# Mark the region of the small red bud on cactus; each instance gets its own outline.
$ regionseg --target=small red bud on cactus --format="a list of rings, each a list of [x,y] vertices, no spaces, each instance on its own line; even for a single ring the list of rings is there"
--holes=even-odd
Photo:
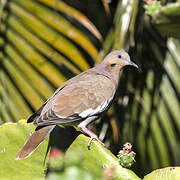
[[[148,3],[152,3],[154,1],[152,0],[146,0],[147,5]]]
[[[50,152],[50,159],[55,159],[59,157],[62,153],[61,152],[58,148],[54,147],[53,146]]]
[[[49,163],[50,169],[54,170],[58,170],[62,168],[63,166],[64,160],[63,162],[64,154],[65,153],[63,153],[58,149],[56,147],[52,147],[51,151],[50,152],[50,159]]]
[[[122,166],[127,168],[131,167],[134,163],[135,161],[135,157],[136,153],[131,150],[132,146],[128,141],[126,144],[124,144],[123,150],[120,150],[118,156],[119,162],[121,166],[122,164]]]

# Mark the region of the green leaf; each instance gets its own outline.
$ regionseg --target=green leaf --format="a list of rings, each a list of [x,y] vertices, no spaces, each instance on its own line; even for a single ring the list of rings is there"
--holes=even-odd
[[[68,180],[98,180],[96,179],[100,180],[101,179],[97,178],[85,170],[79,168],[75,166],[70,167],[66,168],[64,172],[62,173],[63,172],[59,173],[55,173],[55,172],[49,174],[47,178],[47,180],[61,180],[59,179]]]
[[[21,120],[17,123],[6,123],[1,126],[0,127],[0,140],[1,138],[0,145],[0,179],[6,179],[21,180],[28,179],[26,180],[31,180],[45,177],[45,173],[46,167],[44,164],[45,155],[46,153],[47,143],[48,139],[45,140],[38,148],[33,154],[34,155],[27,158],[28,159],[20,160],[15,160],[16,155],[27,139],[32,131],[34,130],[34,126],[31,124],[27,124],[25,120]]]
[[[86,36],[73,26],[67,21],[66,22],[65,18],[61,17],[60,14],[55,14],[47,8],[38,3],[37,2],[28,0],[24,1],[15,0],[15,2],[24,8],[31,13],[32,13],[38,18],[46,23],[51,27],[55,28],[58,31],[74,41],[84,48],[86,50],[88,50],[88,52],[94,59],[98,60],[98,52],[96,48],[94,46],[88,39]]]
[[[124,168],[121,167],[117,158],[107,149],[103,147],[100,143],[95,140],[92,142],[90,150],[88,150],[87,146],[89,138],[89,137],[83,135],[79,135],[67,151],[65,155],[65,157],[71,156],[73,152],[77,152],[82,155],[82,159],[78,166],[81,167],[82,167],[98,177],[102,177],[102,173],[103,167],[107,167],[114,166],[116,170],[115,171],[115,177],[118,179],[122,179],[122,180],[126,179],[130,179],[134,180],[135,179],[139,179],[135,174],[135,173],[128,169]]]
[[[65,3],[66,2],[60,1],[58,1],[54,2],[56,1],[46,0],[37,0],[43,3],[44,4],[48,5],[50,7],[54,8],[54,9],[66,14],[68,16],[73,18],[84,26],[101,41],[102,41],[103,38],[102,37],[100,33],[93,23],[84,15],[79,11],[78,11],[74,8]]]
[[[166,167],[168,168],[159,169],[152,172],[144,177],[144,180],[150,180],[154,179],[159,180],[168,180],[166,179],[179,180],[180,178],[180,167]]]

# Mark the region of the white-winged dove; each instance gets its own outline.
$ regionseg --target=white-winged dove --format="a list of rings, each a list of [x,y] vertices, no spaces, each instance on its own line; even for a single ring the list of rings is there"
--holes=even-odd
[[[90,147],[91,140],[95,139],[104,145],[93,132],[88,129],[87,125],[92,122],[99,118],[110,106],[114,97],[118,84],[119,76],[119,72],[123,67],[127,65],[131,65],[137,68],[139,67],[131,61],[129,55],[123,50],[115,50],[108,54],[102,62],[102,63],[80,74],[69,80],[58,89],[56,91],[45,103],[43,106],[28,119],[27,123],[33,122],[37,127],[35,131],[28,140],[19,152],[16,159],[26,158],[31,155],[33,151],[34,151],[53,129],[56,125],[71,126],[76,126],[80,130],[91,137],[88,143],[88,147]]]

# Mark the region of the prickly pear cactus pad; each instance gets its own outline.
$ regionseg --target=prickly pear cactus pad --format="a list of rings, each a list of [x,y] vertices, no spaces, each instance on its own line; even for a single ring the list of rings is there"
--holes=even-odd
[[[118,160],[109,150],[103,147],[100,143],[96,141],[92,141],[90,151],[87,147],[88,139],[90,138],[81,134],[76,139],[68,149],[64,155],[56,149],[52,149],[50,153],[50,159],[49,163],[50,169],[48,176],[48,180],[63,179],[70,179],[67,177],[73,177],[74,180],[91,179],[95,180],[96,179],[100,180],[101,179],[117,179],[126,180],[131,179],[135,180],[136,179],[140,179],[131,170],[124,168],[118,164]]]
[[[124,144],[123,150],[120,150],[118,156],[119,161],[120,165],[122,165],[124,167],[129,168],[133,165],[135,161],[135,157],[136,153],[131,150],[132,146],[130,143],[125,143],[127,144]]]
[[[144,180],[154,180],[152,179],[161,180],[180,180],[180,167],[168,167],[166,168],[155,170],[144,177]]]
[[[107,178],[107,171],[113,178],[114,179],[119,179],[124,180],[131,179],[135,180],[136,179],[140,179],[135,173],[128,169],[124,168],[123,167],[119,165],[118,159],[107,149],[103,147],[100,143],[95,140],[93,141],[92,142],[90,150],[88,150],[87,146],[89,138],[89,137],[80,134],[72,144],[65,154],[65,158],[69,156],[72,152],[77,152],[81,155],[82,159],[78,164],[79,167],[81,167],[91,173],[100,178],[102,177],[102,171],[104,171],[104,174]]]
[[[49,172],[46,178],[48,180],[56,180],[62,179],[66,180],[67,179],[80,180],[84,179],[95,180],[100,180],[95,175],[90,173],[86,170],[79,166],[79,165],[81,161],[81,157],[79,153],[77,151],[76,153],[74,152],[70,153],[68,157],[65,158],[64,153],[63,153],[58,149],[54,147],[51,150],[50,154],[49,165]]]
[[[173,37],[180,38],[180,30],[179,32],[180,26],[180,20],[179,22],[180,16],[180,2],[168,3],[164,5],[162,5],[160,1],[146,1],[145,10],[146,8],[146,13],[151,17],[152,21],[152,22],[155,26],[162,34]]]
[[[46,167],[44,164],[44,160],[47,148],[48,139],[45,140],[31,156],[26,159],[22,160],[15,160],[16,155],[27,139],[34,130],[34,126],[31,124],[27,124],[25,120],[21,120],[17,123],[6,123],[1,126],[0,127],[0,179],[4,180],[5,179],[10,180],[8,179],[19,180],[28,180],[39,179],[45,177],[45,173]]]

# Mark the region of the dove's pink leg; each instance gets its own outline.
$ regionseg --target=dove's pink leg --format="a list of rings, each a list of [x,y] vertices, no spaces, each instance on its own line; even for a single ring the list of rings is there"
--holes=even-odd
[[[90,149],[90,146],[93,139],[97,140],[97,141],[105,147],[105,145],[97,136],[97,135],[87,128],[85,127],[93,121],[97,119],[97,117],[95,116],[91,117],[90,117],[85,120],[78,125],[78,126],[81,130],[81,131],[90,136],[90,138],[88,142],[88,149]]]

